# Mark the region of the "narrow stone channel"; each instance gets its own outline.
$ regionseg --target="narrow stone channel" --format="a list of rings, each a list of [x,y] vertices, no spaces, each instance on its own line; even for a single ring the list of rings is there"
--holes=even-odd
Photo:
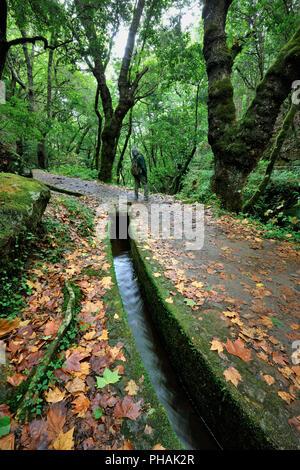
[[[127,315],[128,321],[136,341],[137,348],[141,356],[151,382],[160,402],[164,406],[175,431],[183,446],[188,450],[218,450],[220,447],[200,417],[196,413],[182,387],[170,363],[166,353],[161,344],[160,339],[151,321],[151,317],[147,310],[141,295],[131,255],[129,240],[117,240],[111,240],[115,271],[120,292]]]

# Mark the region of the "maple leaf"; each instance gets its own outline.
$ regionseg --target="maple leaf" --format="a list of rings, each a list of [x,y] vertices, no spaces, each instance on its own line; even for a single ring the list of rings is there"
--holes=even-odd
[[[296,416],[288,420],[290,426],[293,425],[294,425],[297,433],[300,433],[300,415],[298,416]]]
[[[100,284],[103,288],[108,289],[113,285],[114,285],[114,284],[111,279],[112,279],[111,276],[106,276],[105,278],[104,276],[100,282]]]
[[[48,449],[49,445],[47,423],[43,420],[39,420],[35,419],[28,424],[23,427],[22,431],[21,440],[21,444],[29,450],[44,450]]]
[[[275,350],[272,354],[272,358],[275,363],[278,364],[286,366],[285,365],[290,362],[289,361],[286,356],[276,351]]]
[[[21,384],[26,378],[27,377],[23,374],[19,373],[16,373],[9,377],[7,377],[7,382],[11,384],[13,386],[17,386]]]
[[[88,397],[87,398],[84,394],[80,394],[72,403],[73,406],[74,404],[74,409],[73,411],[75,415],[76,413],[78,417],[84,418],[86,413],[88,410],[90,405],[90,401]]]
[[[244,344],[239,337],[234,343],[231,340],[227,339],[227,341],[225,345],[226,350],[231,354],[240,357],[243,361],[247,362],[247,361],[251,360],[251,351],[245,348]]]
[[[81,366],[80,361],[82,358],[77,352],[73,352],[66,360],[66,367],[65,365],[62,369],[64,372],[68,372],[77,371],[77,372],[81,370]]]
[[[129,395],[136,395],[139,388],[135,382],[134,380],[129,380],[127,386],[123,389],[127,391]]]
[[[15,441],[15,437],[14,434],[8,434],[0,438],[0,450],[14,450]]]
[[[59,402],[63,400],[65,396],[65,391],[59,391],[61,390],[57,387],[55,387],[55,388],[51,390],[51,389],[46,393],[45,398],[48,403],[55,403]]]
[[[224,377],[225,375],[226,382],[231,381],[237,388],[239,381],[242,381],[242,378],[240,374],[234,367],[231,366],[223,372]]]
[[[102,388],[109,384],[112,384],[118,382],[121,377],[118,373],[118,370],[117,370],[113,372],[106,368],[103,373],[103,377],[100,377],[96,376],[97,382],[97,386],[98,388]]]
[[[275,381],[275,380],[272,376],[268,375],[263,375],[263,379],[265,380],[268,385],[272,385]]]
[[[48,321],[44,328],[44,335],[47,336],[52,335],[50,336],[55,336],[57,333],[60,323],[60,321]]]
[[[276,393],[281,397],[289,406],[292,400],[293,401],[295,399],[295,395],[292,395],[286,392],[280,391]]]
[[[12,331],[18,327],[21,321],[20,317],[13,320],[0,318],[0,338],[5,336]]]
[[[151,449],[154,450],[166,450],[161,444],[157,444]]]
[[[62,431],[66,420],[66,411],[65,402],[61,402],[57,403],[51,405],[47,413],[48,436],[47,438],[50,442],[57,438],[58,434]]]
[[[211,346],[210,350],[215,350],[219,352],[217,353],[221,353],[222,352],[224,348],[223,349],[223,344],[219,338],[212,338],[214,339],[210,342]]]
[[[115,416],[118,418],[126,417],[132,420],[135,420],[141,413],[140,408],[142,401],[142,399],[137,402],[134,402],[132,398],[130,396],[126,395],[122,402],[117,403],[117,404],[114,411],[115,411]]]
[[[56,439],[53,444],[54,449],[57,450],[72,450],[74,446],[73,434],[74,432],[74,426],[73,428],[68,431],[69,432],[64,433],[61,431]]]
[[[71,394],[75,395],[79,393],[84,393],[86,390],[86,386],[85,381],[78,377],[75,377],[74,380],[71,381],[66,384],[65,387]]]

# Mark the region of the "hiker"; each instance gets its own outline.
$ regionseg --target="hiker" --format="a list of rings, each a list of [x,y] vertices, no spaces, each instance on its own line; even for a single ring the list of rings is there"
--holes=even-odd
[[[138,190],[141,184],[144,186],[144,200],[148,202],[148,189],[147,170],[145,161],[144,157],[141,153],[140,149],[135,146],[133,146],[131,151],[132,155],[131,163],[132,162],[131,172],[134,177],[135,181],[135,199],[138,200]]]

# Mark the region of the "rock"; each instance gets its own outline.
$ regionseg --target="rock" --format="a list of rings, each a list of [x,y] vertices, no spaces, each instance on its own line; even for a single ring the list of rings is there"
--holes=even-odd
[[[17,235],[25,228],[32,232],[36,229],[37,225],[41,219],[50,198],[50,190],[42,183],[33,179],[29,179],[15,174],[7,173],[0,173],[0,248],[1,258],[7,256],[12,248]]]

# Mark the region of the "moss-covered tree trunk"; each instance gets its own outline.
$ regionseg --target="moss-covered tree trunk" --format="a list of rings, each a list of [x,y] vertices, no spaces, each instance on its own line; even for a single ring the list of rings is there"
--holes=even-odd
[[[292,85],[299,75],[300,40],[300,27],[292,39],[285,45],[257,88],[255,97],[242,120],[236,121],[236,111],[233,99],[233,86],[230,78],[235,57],[242,50],[238,41],[230,48],[227,43],[225,29],[227,13],[233,0],[206,0],[203,11],[204,25],[204,56],[206,61],[209,86],[208,112],[209,130],[208,138],[214,154],[214,173],[211,183],[212,189],[220,198],[225,208],[237,212],[241,211],[243,199],[243,188],[249,174],[254,169],[262,155],[270,139],[277,116],[281,105],[291,91]]]
[[[281,149],[284,142],[287,136],[287,134],[293,122],[296,113],[298,108],[296,104],[291,104],[291,105],[285,117],[280,131],[276,138],[275,143],[271,152],[270,160],[267,167],[264,177],[257,189],[251,198],[247,201],[243,207],[243,212],[251,211],[252,208],[259,199],[264,192],[271,178],[272,172],[275,164],[280,154]]]

